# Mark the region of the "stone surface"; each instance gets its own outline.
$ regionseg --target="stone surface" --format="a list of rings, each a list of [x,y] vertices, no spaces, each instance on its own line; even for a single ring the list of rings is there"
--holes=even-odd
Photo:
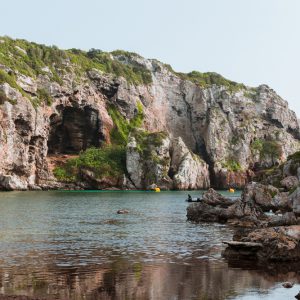
[[[271,186],[267,186],[256,183],[249,183],[245,188],[241,198],[233,201],[224,197],[212,189],[210,189],[204,194],[200,203],[194,203],[188,206],[187,211],[187,219],[194,222],[211,222],[230,223],[231,225],[249,227],[280,226],[295,225],[300,224],[300,218],[298,218],[298,212],[297,207],[298,195],[295,191],[295,194],[290,196],[286,193],[279,193],[278,189]],[[263,213],[272,210],[278,214],[276,215]]]
[[[252,182],[245,187],[242,197],[245,202],[252,202],[256,204],[264,211],[268,211],[272,209],[277,210],[279,208],[275,206],[273,201],[273,197],[280,193],[279,192],[278,189],[272,186],[268,185],[268,186],[258,183]]]
[[[298,177],[294,176],[290,176],[286,177],[280,182],[281,186],[287,189],[288,190],[289,190],[298,186],[299,185],[299,181]]]
[[[297,216],[300,216],[300,187],[299,187],[289,196],[289,200],[292,206],[292,208],[294,212]]]
[[[149,185],[156,175],[157,184],[166,188],[189,189],[207,188],[211,183],[220,188],[235,187],[242,187],[253,178],[252,166],[269,167],[286,159],[288,155],[299,150],[299,125],[295,113],[288,109],[288,104],[266,85],[262,85],[255,89],[245,87],[232,90],[225,86],[213,84],[205,86],[201,86],[183,78],[156,60],[148,60],[138,56],[111,55],[112,58],[126,64],[143,67],[151,72],[152,83],[145,85],[134,85],[121,78],[93,69],[78,75],[77,67],[68,60],[64,61],[68,71],[63,74],[58,70],[62,81],[54,82],[50,66],[43,67],[43,74],[39,74],[36,78],[26,76],[5,66],[1,66],[2,70],[14,73],[20,89],[28,93],[26,97],[17,89],[5,83],[0,85],[0,90],[9,100],[0,105],[0,172],[5,175],[15,175],[29,186],[57,186],[47,160],[48,153],[77,152],[89,147],[110,143],[110,132],[114,125],[107,108],[113,105],[128,121],[135,116],[138,104],[142,105],[144,118],[142,128],[150,132],[167,132],[170,142],[166,147],[169,153],[162,153],[163,157],[173,160],[169,166],[149,162],[148,169],[154,168],[153,178],[135,178],[132,182],[136,188]],[[252,146],[256,139],[280,141],[281,157],[261,156]],[[53,100],[50,106],[42,102],[35,109],[33,105],[38,90],[45,90]],[[138,162],[134,163],[132,158],[130,164],[136,165],[133,169],[137,170]],[[238,169],[231,167],[233,162]],[[165,173],[171,170],[170,174]]]
[[[126,156],[126,167],[130,178],[132,182],[136,188],[142,188],[142,183],[143,167],[141,159],[141,156],[138,150],[136,141],[134,137],[130,137],[128,145],[127,143]]]
[[[189,189],[205,189],[210,186],[210,182],[208,166],[200,157],[192,153],[186,146],[181,138],[173,139],[172,146],[171,169],[175,174],[173,178],[174,185],[173,187],[180,190]]]
[[[207,164],[197,156],[190,151],[184,143],[181,138],[171,140],[171,137],[167,136],[163,138],[160,145],[155,146],[152,144],[150,139],[147,143],[147,156],[140,151],[139,146],[134,136],[131,136],[128,143],[126,153],[126,165],[130,180],[136,188],[143,189],[155,186],[164,189],[176,189],[180,190],[185,189],[204,189],[209,187],[209,173]]]
[[[214,191],[210,190],[205,194],[203,196],[203,200],[199,203],[193,203],[188,206],[187,211],[187,220],[195,222],[214,222],[227,223],[225,222],[233,223],[237,226],[259,226],[261,222],[265,219],[263,213],[261,209],[253,200],[254,199],[244,198],[233,201],[226,199]]]
[[[240,241],[236,242],[229,242],[227,247],[223,254],[228,260],[245,259],[267,261],[296,261],[300,260],[300,245],[299,241],[300,235],[300,225],[295,226],[281,227],[275,227],[259,229],[254,230],[242,237]],[[261,246],[253,247],[246,247],[246,245],[254,244]],[[247,250],[245,252],[245,246]]]
[[[231,205],[234,203],[232,200],[225,197],[220,194],[213,189],[211,187],[208,191],[203,194],[202,198],[202,202],[209,205],[214,206],[219,206],[225,208],[229,207]]]
[[[6,175],[0,174],[0,187],[1,185],[3,189],[8,191],[17,190],[27,190],[28,186],[28,183],[25,181],[21,180],[18,176],[14,175]]]

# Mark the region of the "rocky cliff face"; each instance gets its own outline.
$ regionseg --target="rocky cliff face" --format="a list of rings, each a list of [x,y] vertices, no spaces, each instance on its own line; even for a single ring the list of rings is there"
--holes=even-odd
[[[130,140],[127,146],[126,157],[126,163],[128,174],[135,188],[142,189],[149,188],[153,185],[156,185],[163,189],[201,189],[210,187],[210,182],[208,166],[200,157],[189,150],[180,137],[173,139],[166,135],[162,137],[160,143],[156,144],[153,139],[158,133],[149,135],[146,139],[146,145],[144,145],[144,151],[140,151],[139,144],[134,136],[130,137]]]
[[[87,52],[72,50],[64,51],[19,40],[15,41],[3,37],[0,41],[0,188],[5,189],[23,189],[43,187],[59,187],[60,184],[52,174],[57,165],[62,166],[70,156],[77,156],[80,152],[93,147],[99,148],[109,144],[123,146],[126,158],[123,180],[111,181],[111,185],[126,188],[144,188],[154,183],[167,188],[185,189],[205,188],[212,184],[218,187],[236,186],[241,187],[253,177],[253,170],[262,167],[266,168],[285,160],[287,156],[299,149],[299,126],[295,113],[288,109],[288,104],[271,89],[264,85],[257,88],[251,88],[227,80],[215,73],[203,73],[194,72],[187,74],[176,73],[169,67],[155,60],[148,60],[132,53],[116,51],[109,54],[94,50]],[[165,137],[160,145],[154,145],[144,139],[146,149],[139,149],[133,133],[137,129],[146,133],[165,132]],[[68,183],[72,188],[75,181],[69,178]],[[103,179],[107,172],[98,175]],[[85,182],[82,187],[89,188]]]

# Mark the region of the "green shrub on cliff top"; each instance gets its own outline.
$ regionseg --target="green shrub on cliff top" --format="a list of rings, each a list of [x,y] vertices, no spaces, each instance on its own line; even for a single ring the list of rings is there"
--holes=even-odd
[[[92,69],[97,69],[105,73],[109,73],[114,75],[117,77],[123,77],[130,83],[135,85],[144,84],[151,84],[152,80],[151,72],[145,67],[134,62],[131,62],[131,64],[127,64],[123,63],[116,59],[109,53],[103,52],[100,50],[93,49],[88,52],[83,51],[75,49],[70,49],[68,53],[73,64],[77,65],[81,72],[85,72]]]
[[[246,85],[232,81],[225,78],[219,74],[214,72],[210,72],[202,73],[197,71],[193,71],[191,72],[186,74],[182,73],[175,73],[178,75],[183,79],[191,81],[205,88],[209,87],[212,85],[223,86],[227,88],[228,90],[232,92],[237,91],[241,89],[246,89]]]
[[[70,60],[75,68],[75,72],[79,75],[94,68],[106,73],[111,73],[118,77],[122,75],[128,82],[136,85],[141,84],[148,84],[152,82],[151,72],[143,66],[133,61],[131,64],[125,64],[116,59],[109,53],[93,49],[88,52],[75,49],[65,50],[61,50],[54,46],[47,46],[29,42],[24,40],[15,40],[8,37],[0,37],[0,63],[10,68],[15,72],[17,71],[27,76],[34,77],[40,74],[47,74],[52,80],[62,84],[61,74],[70,71]],[[131,56],[134,54],[123,51],[122,54],[127,53],[126,56]],[[45,66],[49,68],[51,73],[44,71]],[[121,51],[116,51],[113,55],[120,55]]]
[[[47,66],[51,70],[52,74],[52,80],[57,81],[61,83],[60,75],[59,75],[57,70],[65,68],[65,62],[68,57],[65,51],[59,49],[55,46],[49,47],[50,46],[41,45],[23,40],[14,40],[8,37],[2,37],[0,45],[0,63],[10,68],[15,72],[17,71],[25,75],[29,76],[34,77],[39,74],[44,74],[43,68]]]
[[[54,46],[47,46],[29,42],[25,40],[14,40],[8,37],[0,37],[0,63],[16,71],[28,76],[34,77],[40,74],[47,74],[52,80],[62,84],[62,76],[65,72],[69,72],[72,68],[79,77],[87,71],[93,69],[112,74],[118,77],[122,76],[130,83],[136,85],[145,84],[143,85],[152,84],[152,76],[150,71],[143,65],[139,63],[136,59],[142,57],[135,53],[119,50],[109,53],[96,49],[92,49],[88,52],[76,49],[61,50]],[[227,79],[217,73],[211,72],[204,73],[193,71],[188,74],[175,72],[170,65],[165,65],[168,70],[183,79],[188,80],[206,88],[212,85],[224,86],[232,92],[242,89],[247,89],[244,85]],[[51,73],[44,70],[45,66],[49,68]],[[246,95],[252,96],[247,91]]]

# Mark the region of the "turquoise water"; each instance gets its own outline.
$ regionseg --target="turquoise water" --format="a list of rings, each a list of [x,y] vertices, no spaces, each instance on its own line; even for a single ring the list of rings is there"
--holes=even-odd
[[[10,295],[25,295],[61,299],[261,299],[282,299],[282,294],[295,296],[298,285],[289,290],[281,289],[280,282],[291,279],[297,281],[295,273],[289,272],[282,274],[277,271],[271,275],[267,271],[244,270],[240,267],[229,267],[221,257],[222,241],[232,238],[233,231],[226,226],[217,224],[194,224],[186,221],[187,192],[144,192],[53,191],[49,192],[20,192],[0,193],[0,293]],[[116,214],[119,209],[129,210],[128,214]],[[193,197],[199,196],[202,192],[190,192]],[[223,194],[232,195],[224,191]]]

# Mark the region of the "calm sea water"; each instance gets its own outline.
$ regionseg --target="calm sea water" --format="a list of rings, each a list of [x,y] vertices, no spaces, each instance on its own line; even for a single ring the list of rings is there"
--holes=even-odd
[[[232,238],[233,231],[226,226],[215,224],[194,224],[186,221],[186,192],[106,192],[82,191],[70,192],[57,191],[53,192],[20,192],[0,193],[0,294],[13,295],[24,295],[54,299],[274,299],[293,299],[300,289],[299,272],[272,267],[256,270],[252,268],[239,266],[229,266],[221,257],[222,241]],[[281,287],[281,283],[288,280],[298,283],[290,290]],[[119,209],[129,209],[129,214],[117,215]],[[199,196],[201,192],[191,192],[192,196]]]

